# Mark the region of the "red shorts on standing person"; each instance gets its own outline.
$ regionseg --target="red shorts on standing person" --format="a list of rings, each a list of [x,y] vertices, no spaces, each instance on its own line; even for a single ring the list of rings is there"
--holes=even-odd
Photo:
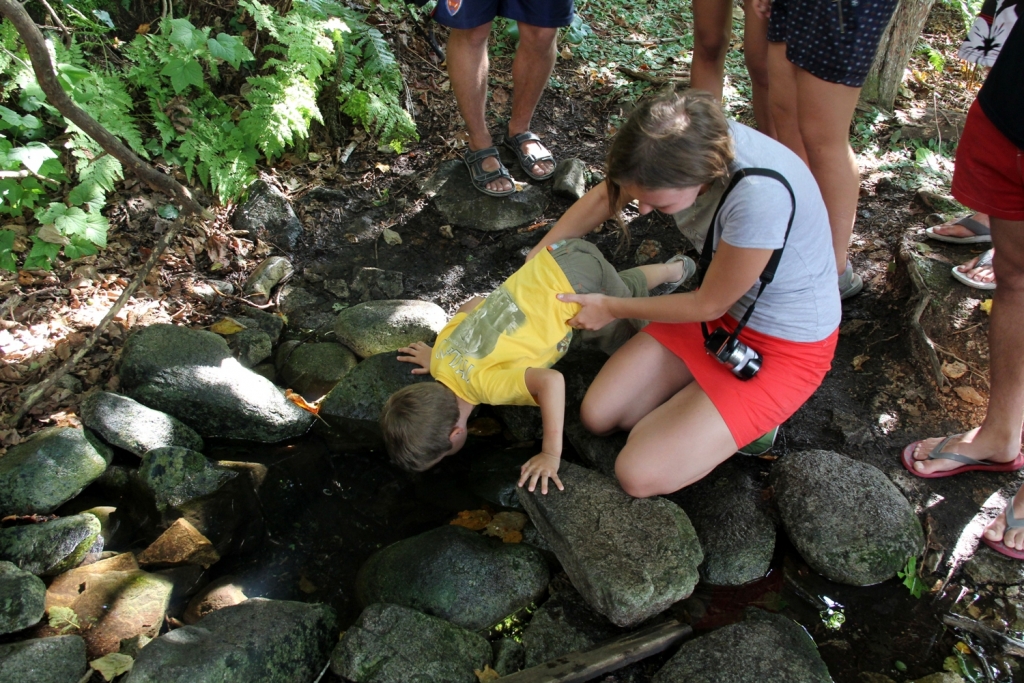
[[[746,446],[793,415],[810,397],[819,386],[830,369],[838,337],[838,328],[826,339],[815,342],[795,342],[764,334],[746,327],[739,335],[739,340],[762,355],[763,361],[760,371],[750,380],[741,380],[725,365],[706,352],[700,323],[660,323],[652,322],[642,330],[682,360],[722,417],[738,447]],[[732,331],[737,322],[728,315],[719,320],[707,323],[710,331],[723,326]]]
[[[957,147],[952,188],[952,194],[959,202],[973,210],[1001,219],[1011,221],[1024,221],[1024,152],[1005,136],[988,118],[976,100],[970,107],[964,130]]]

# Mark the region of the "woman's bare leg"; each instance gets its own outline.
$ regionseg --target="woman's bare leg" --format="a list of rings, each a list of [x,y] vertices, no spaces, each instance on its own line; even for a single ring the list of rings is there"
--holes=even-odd
[[[637,269],[644,275],[647,282],[647,289],[650,290],[662,284],[679,280],[683,277],[684,271],[684,265],[682,261],[678,261],[671,263],[663,263],[638,266]]]
[[[704,90],[711,93],[717,100],[721,100],[723,92],[724,65],[731,38],[732,20],[732,0],[694,0],[692,5],[694,20],[694,48],[692,61],[690,86],[695,89]]]
[[[800,132],[797,99],[796,67],[786,58],[786,44],[770,42],[767,49],[769,78],[771,85],[769,96],[770,107],[777,139],[807,163],[808,158]]]
[[[745,0],[744,5],[745,14],[744,37],[744,60],[750,78],[752,91],[752,104],[757,125],[759,131],[773,138],[777,137],[771,111],[768,60],[767,20],[760,17],[753,9],[753,0]]]

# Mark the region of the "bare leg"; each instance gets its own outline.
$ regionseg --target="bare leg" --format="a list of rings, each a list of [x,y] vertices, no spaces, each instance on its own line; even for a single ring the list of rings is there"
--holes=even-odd
[[[647,289],[650,290],[662,284],[669,282],[674,282],[682,278],[684,273],[684,267],[683,262],[678,261],[670,264],[665,263],[645,265],[637,267],[645,276],[647,283]]]
[[[519,22],[520,40],[512,66],[513,88],[512,112],[507,132],[511,135],[518,135],[530,129],[533,114],[547,84],[557,56],[556,46],[557,28],[539,27]],[[550,173],[554,167],[553,161],[543,161],[533,166],[532,170],[535,175],[544,175]],[[522,151],[526,154],[538,155],[546,151],[543,146],[536,142],[529,142],[522,145]]]
[[[768,68],[771,85],[769,93],[770,108],[777,139],[807,163],[808,159],[803,140],[800,133],[797,102],[796,68],[786,57],[786,43],[768,43]]]
[[[722,99],[724,75],[724,65],[731,37],[732,21],[732,3],[727,0],[693,0],[694,30],[694,48],[691,69],[690,84],[692,88],[707,91],[718,100]]]
[[[859,170],[849,140],[849,129],[861,89],[828,82],[814,76],[802,69],[796,68],[799,130],[807,156],[808,164],[817,182],[828,212],[838,275],[842,275],[846,269],[848,246],[853,230],[859,193]]]
[[[997,462],[1012,461],[1020,451],[1022,426],[1024,422],[1024,364],[1020,363],[1018,352],[1024,344],[1024,321],[1019,314],[1024,308],[1024,238],[1024,221],[1008,221],[992,217],[992,236],[996,251],[993,267],[1000,286],[994,291],[989,337],[990,353],[990,379],[991,387],[988,411],[980,428],[967,433],[955,447],[955,451],[976,459]],[[954,462],[941,460],[915,463],[915,469],[922,472],[931,472],[951,469],[959,464]],[[926,458],[939,440],[930,439],[919,445],[913,457],[919,460]]]
[[[475,151],[492,146],[493,142],[486,123],[487,78],[489,65],[487,49],[491,26],[491,22],[472,29],[451,29],[447,47],[447,60],[449,76],[461,115],[465,121],[469,136],[469,149]],[[513,186],[508,179],[500,178],[487,184],[487,188],[497,192],[510,190]],[[491,157],[480,162],[485,171],[493,171],[499,168],[498,158]]]
[[[759,131],[773,138],[777,137],[771,111],[768,60],[767,20],[762,18],[753,10],[753,0],[745,0],[744,51],[745,64],[751,81],[753,110]]]

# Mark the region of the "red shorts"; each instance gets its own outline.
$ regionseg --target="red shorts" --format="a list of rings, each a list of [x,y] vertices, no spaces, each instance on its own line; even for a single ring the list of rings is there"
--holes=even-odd
[[[1024,151],[1018,148],[993,125],[976,100],[970,108],[963,133],[957,148],[951,194],[960,202],[974,211],[982,212],[1000,219],[1012,221],[1024,221]]]
[[[773,337],[745,327],[738,339],[761,354],[763,361],[760,371],[750,380],[741,380],[727,367],[705,351],[700,323],[669,324],[665,323],[651,323],[642,330],[654,338],[683,361],[701,388],[709,397],[728,427],[738,447],[747,445],[792,416],[809,398],[819,386],[830,369],[838,338],[838,329],[825,339],[817,342],[795,342]],[[722,326],[733,329],[737,322],[728,315],[717,321],[707,323],[710,331]]]

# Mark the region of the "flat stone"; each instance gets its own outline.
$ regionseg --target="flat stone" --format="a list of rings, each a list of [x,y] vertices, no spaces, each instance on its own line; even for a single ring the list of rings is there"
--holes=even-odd
[[[745,621],[718,629],[708,634],[686,642],[654,677],[651,683],[763,683],[767,681],[791,683],[832,683],[832,679],[812,639],[800,625],[785,617],[748,607]]]
[[[25,442],[12,447],[0,460],[0,517],[11,515],[48,514],[75,496],[86,486],[101,476],[113,458],[113,451],[87,430],[64,427],[53,427],[39,432]]]
[[[270,313],[257,309],[250,309],[243,315],[236,316],[235,320],[249,329],[258,329],[265,333],[270,339],[272,344],[277,344],[284,329],[286,323],[284,318],[280,315]]]
[[[340,344],[328,342],[316,343],[295,343],[287,354],[282,354],[283,360],[280,371],[280,379],[283,384],[304,396],[308,400],[316,400],[328,393],[358,362],[356,356],[346,347]]]
[[[139,478],[153,494],[156,507],[161,511],[174,507],[178,507],[197,498],[212,494],[228,482],[238,476],[236,472],[210,463],[203,454],[187,449],[171,447],[167,448],[155,449],[144,456],[138,472]]]
[[[768,570],[775,547],[776,529],[764,502],[762,487],[756,477],[758,464],[745,459],[733,458],[725,462],[700,481],[670,496],[688,515],[696,529],[705,558],[700,567],[701,579],[713,585],[738,586],[764,577]]]
[[[348,308],[339,313],[334,329],[337,340],[362,358],[403,348],[419,340],[431,345],[448,320],[445,311],[431,302],[415,300],[380,300],[364,302]]]
[[[360,301],[365,302],[373,300],[394,300],[404,292],[404,278],[402,272],[369,267],[363,267],[358,270],[353,281],[351,291]]]
[[[179,518],[137,557],[140,565],[162,565],[195,564],[206,568],[220,560],[220,556],[209,540],[184,518]]]
[[[809,450],[788,455],[774,466],[770,480],[783,525],[794,546],[811,567],[831,580],[852,585],[871,585],[891,578],[906,565],[908,558],[920,556],[924,548],[924,537],[921,525],[911,505],[890,480],[877,468],[831,451]]]
[[[547,564],[540,552],[533,547],[521,544],[507,544],[457,526],[444,526],[398,542],[377,552],[363,566],[357,575],[356,592],[361,605],[383,602],[398,604],[442,618],[464,628],[475,630],[489,627],[537,599],[546,589],[549,577]]]
[[[210,613],[194,625],[181,627],[158,638],[142,649],[124,683],[195,683],[199,681],[217,681],[221,683],[289,683],[314,680],[328,663],[331,648],[337,641],[338,632],[336,612],[328,605],[276,600],[250,599],[245,602]]]
[[[173,589],[172,581],[162,576],[140,570],[131,553],[126,553],[69,571],[55,578],[46,593],[46,608],[49,612],[55,607],[65,607],[74,610],[79,624],[89,626],[81,631],[91,659],[119,650],[121,640],[140,635],[155,637],[162,627]],[[48,625],[40,628],[40,635],[54,635],[60,631]]]
[[[974,583],[978,585],[988,584],[1009,585],[1017,585],[1024,584],[1024,564],[1020,561],[1001,554],[980,542],[974,554],[964,567],[965,571]]]
[[[331,655],[331,669],[335,674],[355,683],[408,683],[413,682],[478,683],[474,670],[482,670],[492,662],[491,645],[482,636],[438,618],[394,604],[372,604],[364,610],[354,625],[346,631]]]
[[[246,201],[236,208],[232,223],[233,229],[248,231],[252,236],[273,244],[279,248],[289,251],[295,249],[303,233],[303,226],[299,221],[290,202],[284,194],[263,180],[257,180],[248,187]]]
[[[241,587],[235,583],[234,576],[224,576],[210,584],[191,599],[182,617],[183,622],[190,625],[198,622],[201,618],[214,611],[242,603],[248,599]]]
[[[120,389],[127,393],[162,371],[180,366],[204,366],[217,367],[232,355],[227,343],[220,335],[204,330],[196,330],[172,324],[155,324],[135,332],[128,337],[123,348],[119,370]]]
[[[256,328],[240,330],[228,337],[229,345],[233,350],[239,362],[243,367],[252,368],[271,356],[272,350],[272,342],[270,336],[265,332]]]
[[[40,638],[0,645],[0,681],[9,681],[13,683],[76,683],[84,674],[87,669],[86,649],[84,640],[76,634],[44,638]]]
[[[0,636],[16,632],[34,625],[44,617],[46,587],[42,580],[33,574],[23,570],[10,562],[0,560]],[[3,670],[3,649],[0,645],[0,674]]]
[[[609,477],[563,461],[559,474],[566,490],[552,490],[546,495],[520,488],[517,493],[530,518],[550,545],[576,588],[591,607],[619,626],[632,626],[662,611],[673,603],[690,595],[698,579],[697,568],[703,557],[696,533],[684,511],[664,498],[635,499],[627,494]]]
[[[582,160],[574,159],[565,159],[557,163],[552,181],[552,192],[557,195],[577,200],[583,197],[586,192],[586,165]]]
[[[83,424],[99,435],[108,443],[139,456],[155,448],[171,446],[183,447],[202,452],[204,444],[198,433],[171,415],[151,409],[125,396],[102,391],[91,394],[82,402],[80,410]]]
[[[55,576],[78,565],[100,537],[101,524],[98,518],[90,514],[80,514],[35,524],[27,524],[0,529],[0,559],[13,563],[22,569],[38,576]]]
[[[556,592],[552,589],[553,595],[535,611],[522,635],[522,642],[525,649],[525,668],[533,667],[576,651],[586,650],[603,641],[623,633],[624,629],[619,628],[612,624],[602,615],[591,609],[572,586],[564,586]]]
[[[543,190],[535,185],[527,185],[523,190],[504,197],[494,197],[483,194],[473,187],[468,171],[464,165],[459,168],[453,168],[448,179],[439,189],[433,199],[436,207],[444,217],[445,221],[455,226],[485,231],[501,231],[528,224],[543,214],[548,202]]]

